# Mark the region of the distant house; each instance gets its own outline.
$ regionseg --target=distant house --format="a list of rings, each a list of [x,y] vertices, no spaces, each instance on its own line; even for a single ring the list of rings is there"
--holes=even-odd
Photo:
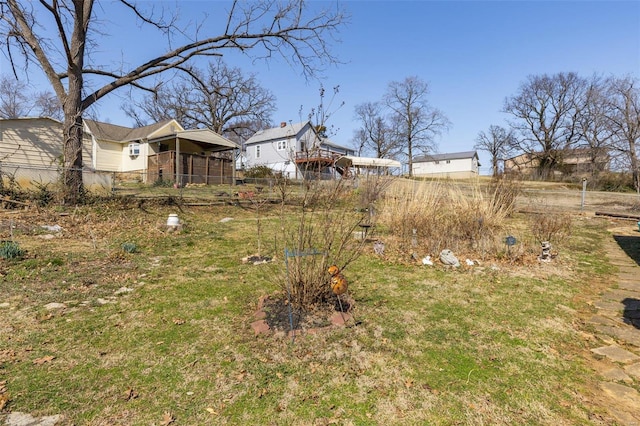
[[[279,127],[259,131],[245,142],[245,150],[246,167],[266,166],[279,173],[292,178],[300,178],[308,176],[334,177],[339,171],[335,166],[335,161],[342,156],[354,154],[353,149],[336,144],[316,130],[310,121],[298,123],[290,123],[282,122]]]
[[[412,166],[413,176],[420,177],[468,178],[478,176],[480,164],[477,151],[462,152],[426,155],[414,158]]]
[[[605,150],[595,150],[588,148],[577,148],[573,149],[560,150],[551,154],[555,163],[552,171],[555,176],[570,175],[588,175],[595,172],[599,172],[609,170],[611,160],[609,153]],[[530,177],[536,176],[539,172],[540,162],[543,153],[525,153],[505,160],[504,165],[504,170],[505,174],[517,174],[521,176]]]
[[[233,171],[233,150],[239,148],[237,144],[209,130],[184,130],[174,119],[138,128],[119,126],[87,119],[83,121],[84,137],[82,150],[85,180],[99,177],[102,185],[114,175],[105,172],[117,172],[119,177],[151,182],[161,179],[182,183],[212,183],[231,182]],[[4,172],[20,175],[24,182],[34,181],[51,182],[57,179],[62,159],[63,148],[62,123],[50,118],[21,118],[0,120],[0,166]]]

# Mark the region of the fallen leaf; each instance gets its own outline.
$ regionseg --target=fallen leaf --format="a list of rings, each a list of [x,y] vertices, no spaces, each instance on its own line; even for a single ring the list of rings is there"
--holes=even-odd
[[[173,321],[173,323],[177,325],[181,325],[185,323],[185,320],[178,318],[174,318]]]
[[[218,411],[217,413],[213,408],[209,407],[208,406],[205,410],[211,414],[214,415],[218,415]]]
[[[56,357],[49,355],[34,360],[33,363],[37,365],[40,365],[51,362]]]
[[[176,419],[174,415],[170,412],[165,412],[163,415],[163,419],[161,423],[162,426],[167,426],[175,422]]]
[[[127,401],[138,398],[138,393],[131,388],[130,388],[126,391],[125,392],[125,400]]]
[[[3,410],[9,401],[9,394],[7,393],[2,393],[4,394],[0,394],[0,411]]]

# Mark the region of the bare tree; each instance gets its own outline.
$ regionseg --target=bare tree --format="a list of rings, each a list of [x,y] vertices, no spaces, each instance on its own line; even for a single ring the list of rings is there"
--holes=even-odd
[[[4,75],[0,78],[0,118],[16,118],[36,115],[37,116],[51,117],[61,121],[63,117],[61,107],[55,95],[51,92],[42,92],[34,94],[29,89],[26,83],[11,77]]]
[[[382,105],[378,102],[366,102],[355,106],[355,118],[360,124],[360,128],[355,131],[354,140],[359,147],[359,156],[365,150],[373,152],[377,158],[393,158],[398,152],[397,140],[393,138],[392,130],[385,117]]]
[[[27,91],[27,85],[24,83],[8,76],[3,76],[0,80],[0,118],[6,119],[23,117],[29,115],[34,106],[33,104],[29,102],[29,95]]]
[[[525,82],[521,84],[518,93],[505,100],[503,111],[514,116],[511,125],[518,137],[514,139],[514,147],[528,154],[538,161],[538,166],[541,176],[545,178],[560,165],[563,151],[574,146],[580,138],[580,134],[577,130],[577,116],[579,112],[580,98],[585,86],[585,80],[574,73],[560,73],[553,75],[543,75],[529,76]]]
[[[499,165],[500,161],[504,161],[508,156],[514,143],[514,138],[513,131],[497,125],[491,125],[486,133],[482,131],[478,134],[474,148],[478,150],[482,150],[487,152],[491,155],[492,173],[493,177],[497,177],[499,174]]]
[[[174,117],[185,128],[207,128],[225,136],[245,134],[247,130],[253,133],[271,124],[271,115],[275,109],[275,97],[270,91],[260,86],[254,74],[244,75],[240,68],[227,66],[222,59],[218,58],[209,63],[206,73],[196,69],[186,69],[173,84],[163,84],[156,93],[145,96],[141,102],[125,105],[124,109],[128,115],[134,118],[139,125],[148,124],[148,119],[156,122]]]
[[[607,97],[610,109],[607,116],[607,120],[614,138],[614,143],[616,148],[627,156],[633,179],[634,185],[636,190],[640,191],[640,174],[638,168],[637,144],[640,140],[640,84],[637,79],[627,75],[627,77],[618,78],[612,77],[607,80]]]
[[[63,122],[64,118],[64,115],[62,107],[58,99],[55,94],[49,91],[44,91],[36,93],[34,101],[36,110],[37,110],[40,116],[44,116],[53,118]]]
[[[426,154],[435,150],[436,145],[435,138],[440,135],[450,127],[450,121],[441,111],[431,106],[428,101],[427,96],[429,92],[427,83],[417,77],[406,77],[403,81],[394,81],[389,84],[384,98],[386,105],[392,110],[392,122],[395,129],[397,141],[403,148],[408,159],[409,176],[413,175],[412,167],[414,151]]]
[[[592,178],[595,177],[598,173],[603,171],[604,166],[608,164],[609,152],[612,147],[613,136],[612,129],[607,118],[610,114],[611,110],[611,106],[608,98],[607,98],[605,82],[599,77],[595,75],[588,81],[586,89],[583,94],[584,97],[577,115],[577,119],[578,131],[580,132],[583,149],[587,149],[590,161],[587,165]]]
[[[346,22],[346,17],[339,5],[313,13],[303,0],[291,0],[280,2],[261,0],[253,2],[233,1],[225,14],[226,22],[217,35],[202,36],[203,23],[184,25],[177,21],[178,12],[157,15],[153,9],[145,10],[143,6],[154,7],[154,2],[142,3],[121,0],[95,8],[95,0],[41,0],[37,2],[20,2],[16,0],[0,1],[0,42],[16,76],[21,66],[17,59],[22,58],[24,66],[34,64],[42,69],[63,107],[64,112],[63,141],[65,201],[76,203],[83,192],[82,167],[83,113],[98,100],[120,88],[130,86],[153,91],[153,87],[145,86],[148,78],[188,64],[199,56],[220,56],[229,51],[237,51],[258,58],[267,59],[279,54],[290,64],[300,67],[306,76],[315,76],[324,64],[337,63],[328,46],[342,25]],[[99,18],[110,14],[109,6],[123,7],[135,16],[143,27],[156,29],[169,46],[164,54],[143,60],[137,66],[129,67],[124,64],[107,65],[96,63],[91,54],[96,47],[96,29]],[[220,3],[200,3],[220,8]],[[187,34],[185,28],[193,28],[193,34]],[[222,11],[214,11],[218,17]]]

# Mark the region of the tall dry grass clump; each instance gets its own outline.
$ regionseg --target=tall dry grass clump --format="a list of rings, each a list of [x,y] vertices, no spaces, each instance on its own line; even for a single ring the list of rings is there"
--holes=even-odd
[[[511,182],[496,182],[484,190],[477,184],[470,184],[465,186],[444,181],[419,182],[415,181],[398,181],[386,194],[380,203],[378,222],[389,230],[389,235],[393,236],[398,250],[404,253],[422,255],[427,253],[436,254],[445,248],[458,252],[469,252],[482,257],[501,248],[501,232],[505,220],[513,211],[519,187]]]

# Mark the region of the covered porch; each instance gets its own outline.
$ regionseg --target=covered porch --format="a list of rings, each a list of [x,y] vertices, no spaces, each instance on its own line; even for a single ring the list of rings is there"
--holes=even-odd
[[[152,150],[147,160],[147,169],[146,178],[148,183],[167,181],[183,186],[187,184],[232,184],[235,180],[234,151],[240,148],[238,144],[219,135],[209,129],[197,129],[177,132],[148,142]]]

